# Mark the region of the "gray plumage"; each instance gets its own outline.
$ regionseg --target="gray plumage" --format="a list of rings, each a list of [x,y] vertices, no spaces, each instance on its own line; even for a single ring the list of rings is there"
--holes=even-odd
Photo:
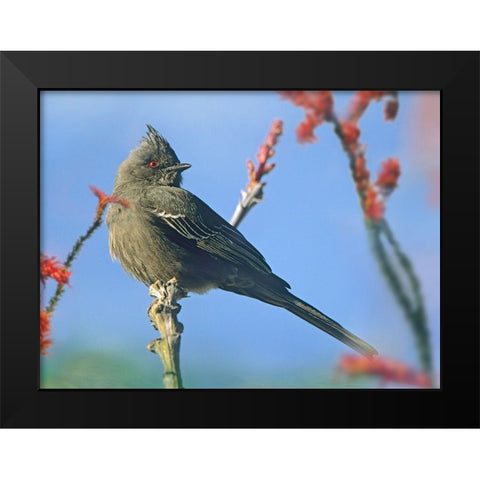
[[[110,204],[106,219],[109,230],[109,242],[111,255],[119,260],[123,269],[148,286],[158,280],[166,282],[175,276],[184,289],[191,292],[202,293],[212,288],[218,288],[254,298],[284,308],[326,332],[364,355],[372,355],[377,353],[374,348],[310,305],[290,293],[288,283],[274,274],[262,255],[238,230],[227,222],[196,196],[181,188],[181,172],[191,166],[180,162],[168,142],[152,127],[148,125],[147,135],[120,166],[118,170],[113,193],[129,202],[130,208],[125,208],[117,204]]]

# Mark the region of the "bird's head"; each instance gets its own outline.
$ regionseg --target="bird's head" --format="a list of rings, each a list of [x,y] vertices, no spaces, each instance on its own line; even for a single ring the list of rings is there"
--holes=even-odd
[[[153,127],[147,124],[147,134],[138,145],[121,164],[118,171],[116,184],[118,185],[133,182],[140,182],[155,185],[180,186],[182,180],[181,173],[192,165],[188,164],[180,163],[175,152],[171,147],[165,138],[160,135]]]

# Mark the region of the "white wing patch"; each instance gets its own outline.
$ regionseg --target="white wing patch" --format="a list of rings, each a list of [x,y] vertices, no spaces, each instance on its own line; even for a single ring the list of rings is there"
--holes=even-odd
[[[176,218],[185,217],[185,215],[181,214],[171,214],[164,212],[166,211],[160,212],[159,213],[156,209],[152,212],[157,216],[164,218]]]

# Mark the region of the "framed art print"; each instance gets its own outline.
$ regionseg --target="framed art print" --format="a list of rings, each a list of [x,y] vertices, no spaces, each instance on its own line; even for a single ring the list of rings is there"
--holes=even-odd
[[[479,58],[475,52],[4,52],[1,57],[2,279],[2,426],[21,427],[478,427],[478,201],[478,144]]]

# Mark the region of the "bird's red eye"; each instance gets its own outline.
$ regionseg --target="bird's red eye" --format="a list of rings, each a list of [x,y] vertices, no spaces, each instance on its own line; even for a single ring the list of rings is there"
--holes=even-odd
[[[158,167],[159,163],[158,161],[153,160],[151,161],[150,161],[149,165],[151,168],[155,168]]]

